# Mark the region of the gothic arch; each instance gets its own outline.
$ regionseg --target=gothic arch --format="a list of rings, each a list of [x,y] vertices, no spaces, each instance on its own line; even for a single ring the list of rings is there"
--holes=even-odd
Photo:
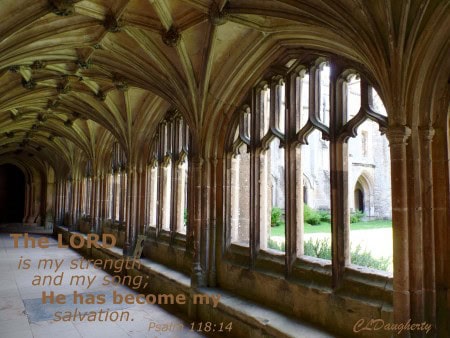
[[[374,198],[373,194],[374,186],[373,179],[369,173],[364,170],[359,176],[353,186],[353,192],[354,200],[353,202],[354,210],[358,209],[364,213],[366,217],[374,217]],[[362,206],[363,207],[362,211],[358,206]],[[361,196],[364,199],[360,200]]]

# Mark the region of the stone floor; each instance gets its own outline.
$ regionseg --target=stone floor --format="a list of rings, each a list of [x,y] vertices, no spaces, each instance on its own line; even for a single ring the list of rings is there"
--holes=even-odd
[[[0,338],[52,337],[57,338],[87,337],[91,338],[100,337],[201,337],[194,332],[189,331],[190,325],[155,305],[133,305],[113,304],[111,299],[107,297],[105,304],[77,305],[70,300],[65,304],[42,304],[42,291],[53,291],[57,294],[72,295],[75,290],[85,295],[89,293],[96,295],[103,293],[110,294],[115,289],[119,294],[132,293],[132,290],[121,286],[105,286],[101,285],[106,273],[101,270],[95,270],[96,279],[90,287],[70,286],[70,276],[77,274],[83,274],[82,270],[70,270],[70,260],[81,258],[80,254],[68,249],[58,248],[55,240],[50,239],[50,247],[45,249],[35,248],[24,248],[20,240],[18,248],[14,248],[13,241],[8,234],[0,233]],[[55,311],[74,311],[77,307],[81,313],[103,310],[116,311],[118,315],[127,311],[130,317],[128,321],[90,321],[85,320],[55,321]],[[36,274],[62,276],[61,285],[45,286],[33,286],[32,282]],[[38,270],[37,263],[42,258],[65,259],[59,270],[48,271]],[[158,332],[154,329],[149,330],[150,323],[160,324],[183,324],[184,326],[180,331],[164,332]],[[31,259],[30,269],[18,269],[20,259]],[[92,270],[86,270],[93,276]],[[54,284],[59,284],[57,279]]]

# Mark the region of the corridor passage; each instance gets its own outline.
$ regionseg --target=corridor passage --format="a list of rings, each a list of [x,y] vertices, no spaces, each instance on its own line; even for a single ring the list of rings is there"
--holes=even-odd
[[[7,338],[50,337],[54,338],[95,337],[202,337],[190,330],[190,324],[183,321],[155,305],[147,305],[114,304],[111,295],[114,290],[119,294],[136,293],[125,286],[103,286],[104,277],[108,275],[102,270],[88,270],[70,269],[71,261],[81,259],[79,254],[69,249],[58,248],[56,240],[49,238],[49,247],[45,249],[33,248],[23,248],[23,243],[19,240],[19,247],[15,249],[12,238],[7,234],[1,233],[0,241],[0,338]],[[66,295],[66,304],[42,304],[42,291]],[[61,286],[56,278],[53,286],[31,285],[36,275],[42,275],[62,276]],[[70,285],[71,275],[88,275],[87,270],[91,278],[96,275],[95,281],[89,287]],[[87,294],[97,295],[106,295],[104,304],[86,304],[88,298]],[[42,263],[38,271],[38,265],[39,259],[51,259],[55,262],[63,262],[58,269],[55,264],[51,269],[49,264],[45,270]],[[73,294],[75,290],[80,294],[79,299],[83,297],[85,304],[74,304]],[[64,314],[68,311],[75,313],[76,309],[76,320],[64,321]],[[88,318],[92,319],[94,313],[100,313],[101,308],[104,314],[97,317],[95,321],[89,321]],[[30,263],[30,268],[26,269],[26,262]],[[88,312],[91,316],[83,316]],[[42,235],[31,235],[34,237]]]

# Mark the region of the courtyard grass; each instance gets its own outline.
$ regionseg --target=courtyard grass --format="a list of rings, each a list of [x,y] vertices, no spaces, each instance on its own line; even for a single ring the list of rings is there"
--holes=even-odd
[[[372,221],[362,221],[355,223],[351,223],[350,226],[351,230],[366,230],[384,228],[388,228],[392,227],[392,220],[374,220]],[[308,234],[311,233],[331,233],[331,227],[330,223],[325,222],[321,222],[319,225],[315,225],[305,224],[304,229],[304,233]],[[285,225],[280,226],[272,227],[271,230],[271,236],[285,236]]]

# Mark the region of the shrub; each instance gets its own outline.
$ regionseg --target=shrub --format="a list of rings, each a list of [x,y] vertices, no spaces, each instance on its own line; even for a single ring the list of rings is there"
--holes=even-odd
[[[363,251],[361,245],[357,245],[355,249],[351,253],[351,263],[357,265],[364,266],[380,270],[387,271],[389,264],[390,259],[388,257],[374,258],[370,252],[366,250]]]
[[[323,210],[319,210],[318,213],[320,216],[320,221],[322,222],[331,223],[331,215],[329,211]]]
[[[363,212],[359,210],[355,210],[357,211],[351,213],[350,218],[350,223],[355,223],[360,222],[363,217],[365,216]]]
[[[320,239],[317,238],[314,242],[310,239],[304,243],[304,255],[325,259],[331,259],[331,244],[329,239],[328,238]]]
[[[271,225],[272,227],[279,226],[284,226],[285,224],[283,220],[283,212],[281,208],[277,207],[273,207],[271,211]]]
[[[363,252],[361,245],[358,245],[355,249],[351,251],[351,260],[352,264],[363,266],[380,270],[387,271],[389,266],[390,261],[390,257],[385,257],[377,258],[372,256],[371,252],[364,250]],[[331,244],[329,238],[325,238],[323,239],[317,239],[314,241],[310,239],[304,243],[304,255],[330,260],[332,255],[331,252]]]
[[[306,204],[304,204],[304,222],[309,224],[312,225],[319,225],[321,221],[321,217],[319,213],[310,207]]]
[[[272,240],[274,239],[269,239],[268,244],[268,248],[276,250],[285,252],[285,242],[281,242],[280,244],[279,242]]]

